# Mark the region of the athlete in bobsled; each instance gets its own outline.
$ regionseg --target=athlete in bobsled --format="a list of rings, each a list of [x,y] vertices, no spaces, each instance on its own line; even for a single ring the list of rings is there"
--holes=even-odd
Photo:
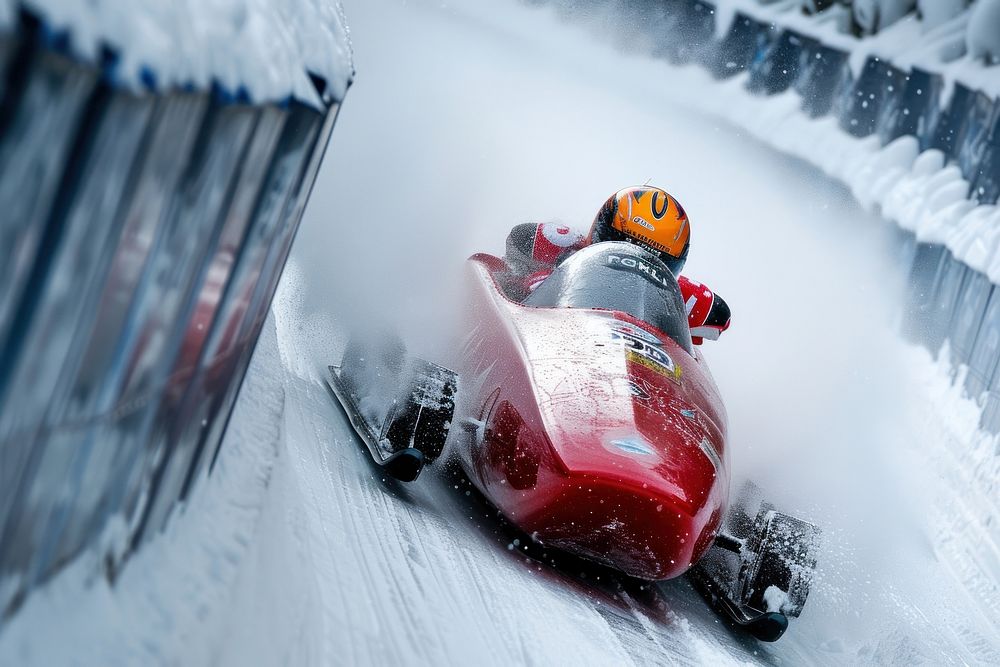
[[[519,299],[525,298],[566,258],[587,245],[604,241],[623,241],[640,246],[658,256],[676,277],[684,300],[693,344],[701,344],[703,339],[716,340],[730,325],[730,308],[723,299],[704,285],[680,274],[690,251],[690,222],[685,210],[675,198],[659,187],[639,186],[620,190],[606,201],[595,218],[588,234],[584,236],[566,226],[551,222],[518,224],[508,235],[504,260],[508,267],[509,293]]]
[[[374,462],[389,477],[409,483],[440,456],[450,460],[478,493],[529,540],[640,579],[656,581],[687,575],[715,609],[762,641],[776,641],[805,605],[815,568],[819,528],[779,511],[751,487],[732,499],[726,412],[722,397],[693,339],[715,338],[729,326],[729,307],[706,287],[679,275],[690,249],[690,225],[682,207],[662,189],[638,186],[617,192],[601,209],[586,238],[554,224],[518,225],[509,235],[505,260],[482,252],[468,258],[456,338],[442,350],[439,363],[408,355],[401,337],[361,334],[350,337],[338,364],[329,367],[329,386]]]

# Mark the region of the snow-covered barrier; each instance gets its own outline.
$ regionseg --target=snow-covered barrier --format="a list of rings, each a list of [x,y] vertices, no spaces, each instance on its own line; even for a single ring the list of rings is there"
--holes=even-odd
[[[932,25],[922,25],[918,17],[895,8],[894,23],[867,41],[845,36],[829,27],[843,21],[844,8],[828,7],[831,16],[808,18],[794,11],[798,3],[782,3],[758,9],[750,3],[719,3],[721,44],[748,42],[747,35],[754,36],[753,47],[726,53],[725,68],[708,47],[709,65],[719,79],[746,70],[746,89],[757,94],[780,95],[794,88],[798,109],[763,112],[769,122],[755,126],[756,133],[813,162],[851,186],[860,201],[913,234],[904,238],[904,259],[910,263],[910,301],[904,324],[907,336],[937,352],[948,339],[953,363],[969,365],[964,386],[971,396],[985,396],[983,426],[994,432],[1000,430],[1000,293],[993,287],[1000,275],[994,268],[1000,222],[995,205],[1000,194],[1000,68],[977,62],[974,44],[984,30],[981,22],[971,23],[994,0],[981,0],[969,12],[958,8],[944,16],[923,13]],[[683,2],[688,14],[703,15],[697,3]],[[832,121],[846,137],[830,139]],[[726,11],[734,12],[727,26],[722,24]],[[866,11],[856,5],[853,18]],[[799,113],[817,122],[803,123]],[[1000,22],[992,28],[1000,35]]]
[[[744,127],[781,150],[810,161],[850,187],[860,203],[900,225],[901,257],[910,271],[910,294],[904,320],[904,335],[937,353],[948,340],[952,363],[970,367],[964,381],[967,392],[985,402],[981,426],[1000,433],[1000,270],[1000,57],[1000,0],[857,0],[852,2],[821,0],[653,0],[637,4],[596,0],[590,3],[629,36],[646,31],[654,53],[676,64],[703,66],[719,81],[719,96],[695,102]]]
[[[110,579],[126,556],[161,528],[195,482],[210,470],[353,72],[346,30],[337,5],[316,0],[104,3],[0,0],[0,619],[14,611],[27,593],[84,550],[94,548]]]

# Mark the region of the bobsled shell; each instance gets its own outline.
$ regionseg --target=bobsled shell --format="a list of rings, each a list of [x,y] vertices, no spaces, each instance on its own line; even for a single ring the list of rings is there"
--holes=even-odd
[[[456,444],[459,459],[473,483],[511,522],[540,541],[644,579],[665,579],[678,576],[699,559],[713,539],[728,500],[729,476],[725,444],[725,414],[706,365],[656,329],[617,312],[589,309],[525,307],[504,297],[487,262],[472,260],[469,269],[469,327],[454,364],[463,380],[458,414],[483,425],[480,437]]]

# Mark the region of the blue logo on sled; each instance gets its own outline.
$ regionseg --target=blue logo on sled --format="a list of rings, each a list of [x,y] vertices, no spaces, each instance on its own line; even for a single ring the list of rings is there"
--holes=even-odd
[[[613,440],[611,444],[623,451],[630,454],[651,455],[655,453],[646,443],[634,438],[622,439]]]

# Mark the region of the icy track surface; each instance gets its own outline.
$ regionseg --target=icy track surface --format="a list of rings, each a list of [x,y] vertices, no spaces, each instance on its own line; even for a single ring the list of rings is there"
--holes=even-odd
[[[161,537],[131,560],[112,589],[99,575],[100,566],[83,557],[30,601],[0,633],[0,664],[485,664],[1000,664],[995,580],[969,565],[974,557],[995,558],[991,545],[969,545],[976,517],[997,513],[976,474],[992,465],[992,442],[972,446],[977,409],[949,388],[945,371],[924,353],[904,347],[892,331],[901,274],[889,251],[889,226],[862,213],[845,190],[698,111],[697,101],[714,89],[700,77],[606,47],[548,11],[504,3],[353,0],[346,3],[359,70],[215,470]],[[337,361],[345,323],[380,316],[396,322],[414,347],[429,354],[448,342],[452,299],[464,257],[478,249],[500,253],[511,224],[552,217],[584,228],[611,191],[649,179],[680,196],[694,221],[694,247],[687,274],[711,285],[734,306],[734,328],[705,351],[729,406],[734,476],[755,478],[781,506],[821,523],[827,536],[817,584],[803,614],[778,644],[762,645],[719,622],[685,580],[650,586],[564,563],[542,564],[525,556],[523,543],[439,467],[431,467],[415,485],[395,485],[377,476],[322,381],[324,366]]]

